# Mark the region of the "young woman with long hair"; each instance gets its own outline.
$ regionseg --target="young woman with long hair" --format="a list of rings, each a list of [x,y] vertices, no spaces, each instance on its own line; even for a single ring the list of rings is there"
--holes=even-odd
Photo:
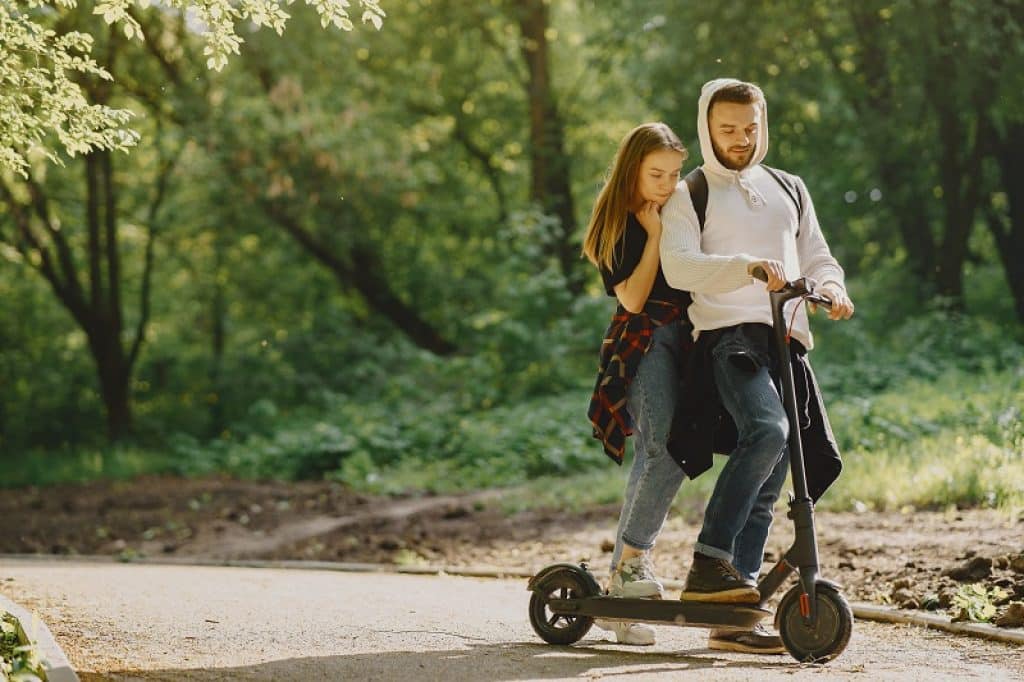
[[[662,598],[663,588],[656,576],[649,556],[685,474],[669,454],[667,444],[679,391],[680,366],[692,331],[686,315],[690,295],[669,286],[660,267],[661,208],[675,190],[688,151],[665,123],[646,123],[632,130],[621,142],[605,183],[596,200],[584,240],[583,252],[599,269],[608,295],[616,297],[619,303],[602,345],[600,369],[589,412],[595,435],[613,460],[622,464],[626,436],[636,434],[635,451],[617,529],[608,590],[610,595],[640,598]],[[655,630],[646,624],[598,621],[598,626],[614,631],[619,643],[653,645]]]

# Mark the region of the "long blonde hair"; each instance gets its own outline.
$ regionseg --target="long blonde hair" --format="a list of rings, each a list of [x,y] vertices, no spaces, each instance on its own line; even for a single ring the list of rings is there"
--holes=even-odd
[[[684,162],[688,154],[682,142],[665,123],[653,122],[638,126],[628,133],[622,141],[606,177],[606,181],[595,202],[583,243],[583,254],[595,265],[609,270],[613,268],[615,247],[622,243],[627,221],[627,215],[636,198],[640,167],[645,157],[653,151],[672,150],[682,153]]]

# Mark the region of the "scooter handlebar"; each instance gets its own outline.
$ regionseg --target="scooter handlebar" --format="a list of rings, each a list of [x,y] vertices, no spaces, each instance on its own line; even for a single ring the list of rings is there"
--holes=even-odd
[[[831,307],[831,300],[826,297],[819,294],[815,293],[816,282],[810,278],[802,277],[793,281],[788,281],[780,291],[783,293],[789,293],[803,297],[807,301],[824,307],[827,309]],[[751,272],[752,276],[764,282],[768,282],[768,276],[765,270],[760,266],[755,266]]]

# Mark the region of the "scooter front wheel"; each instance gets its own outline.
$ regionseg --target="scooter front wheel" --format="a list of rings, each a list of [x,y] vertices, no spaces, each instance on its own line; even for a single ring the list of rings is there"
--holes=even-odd
[[[593,596],[592,589],[577,572],[568,568],[562,568],[548,575],[532,594],[529,605],[530,622],[536,633],[545,641],[552,644],[566,645],[575,643],[584,637],[593,625],[593,618],[585,616],[577,616],[553,613],[548,607],[550,599],[580,599]]]
[[[831,585],[821,583],[816,586],[817,618],[814,624],[807,624],[801,612],[800,601],[803,591],[799,583],[788,591],[781,601],[776,616],[776,624],[783,642],[790,654],[799,661],[823,663],[835,659],[846,647],[852,634],[853,618],[852,611],[846,599]]]

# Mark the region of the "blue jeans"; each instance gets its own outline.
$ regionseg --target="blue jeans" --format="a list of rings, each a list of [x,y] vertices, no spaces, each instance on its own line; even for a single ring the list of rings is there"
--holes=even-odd
[[[677,321],[654,329],[650,348],[642,359],[627,394],[627,408],[634,421],[634,457],[624,495],[624,503],[620,515],[611,566],[613,571],[618,564],[624,544],[639,550],[647,550],[653,547],[666,519],[670,507],[685,477],[684,473],[668,453],[667,444],[679,391],[679,365],[683,361],[681,348],[685,335],[692,331],[689,323]]]
[[[746,577],[756,580],[762,563],[764,549],[773,518],[773,508],[788,472],[787,442],[789,422],[768,367],[737,358],[724,347],[713,353],[715,382],[723,404],[735,422],[738,436],[737,445],[723,468],[707,506],[703,526],[694,549],[705,555],[731,561],[738,571]]]

